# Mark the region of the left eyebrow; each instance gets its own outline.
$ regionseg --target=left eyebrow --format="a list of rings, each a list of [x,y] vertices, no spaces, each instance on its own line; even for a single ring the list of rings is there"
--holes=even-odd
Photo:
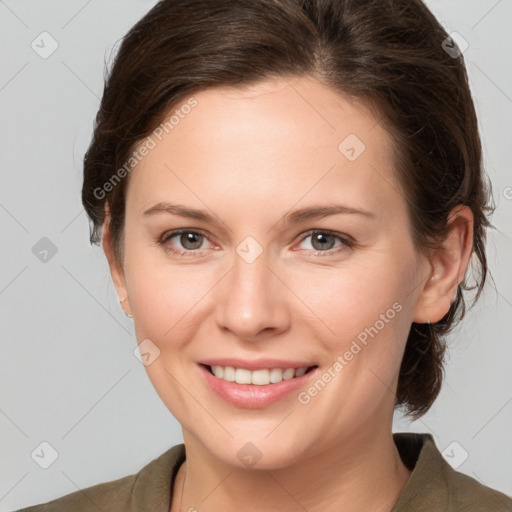
[[[296,210],[283,216],[283,221],[288,224],[294,224],[303,222],[307,220],[322,218],[327,216],[340,214],[361,215],[370,218],[376,218],[375,214],[366,210],[339,204],[335,204],[331,205],[315,205]]]

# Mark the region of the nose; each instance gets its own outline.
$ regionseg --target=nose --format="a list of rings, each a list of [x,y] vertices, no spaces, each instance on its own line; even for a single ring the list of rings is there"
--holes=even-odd
[[[259,341],[270,336],[274,336],[287,330],[290,324],[290,311],[288,305],[291,293],[282,282],[287,280],[270,266],[265,250],[255,261],[249,262],[236,253],[234,258],[233,267],[227,276],[223,280],[222,285],[218,291],[221,295],[217,300],[216,315],[217,324],[222,330],[229,331],[238,338],[247,341]]]

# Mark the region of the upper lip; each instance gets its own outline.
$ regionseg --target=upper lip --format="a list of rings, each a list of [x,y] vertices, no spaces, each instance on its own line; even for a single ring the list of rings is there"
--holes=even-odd
[[[225,367],[227,366],[251,370],[267,369],[278,368],[282,369],[295,368],[308,368],[312,366],[316,366],[314,363],[294,360],[281,360],[265,358],[254,360],[246,360],[235,358],[213,358],[199,361],[199,364],[211,366],[221,366]]]

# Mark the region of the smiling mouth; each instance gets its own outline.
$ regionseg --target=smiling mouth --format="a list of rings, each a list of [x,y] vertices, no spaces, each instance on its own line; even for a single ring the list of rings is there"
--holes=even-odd
[[[229,382],[234,382],[238,384],[251,384],[260,386],[279,383],[284,380],[289,380],[300,377],[318,367],[317,365],[307,367],[295,368],[275,368],[252,370],[230,366],[221,366],[217,365],[213,366],[206,365],[202,365],[213,375],[217,378]]]

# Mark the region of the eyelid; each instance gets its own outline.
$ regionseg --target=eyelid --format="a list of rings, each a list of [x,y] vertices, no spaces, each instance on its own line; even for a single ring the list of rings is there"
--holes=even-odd
[[[180,234],[187,233],[195,233],[199,234],[203,236],[211,242],[210,236],[206,232],[199,228],[177,228],[179,229],[170,230],[165,232],[161,235],[160,240],[163,243],[171,238]]]

